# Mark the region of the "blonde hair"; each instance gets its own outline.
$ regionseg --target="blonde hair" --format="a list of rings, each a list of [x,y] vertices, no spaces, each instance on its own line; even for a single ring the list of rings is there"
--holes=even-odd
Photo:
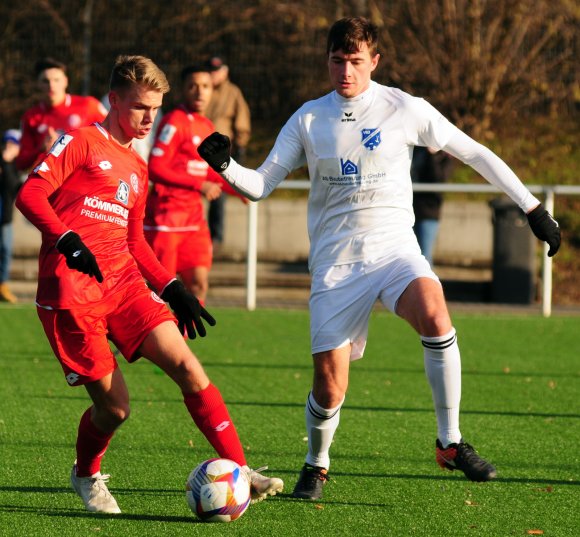
[[[170,91],[170,86],[164,73],[152,60],[146,57],[137,55],[120,55],[116,59],[111,75],[110,82],[110,91],[120,91],[128,89],[137,84],[146,86],[148,89],[166,94]]]

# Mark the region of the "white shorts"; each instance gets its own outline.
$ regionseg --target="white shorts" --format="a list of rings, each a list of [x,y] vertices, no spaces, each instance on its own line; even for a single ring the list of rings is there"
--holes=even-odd
[[[363,356],[367,338],[369,316],[378,298],[385,307],[394,313],[399,298],[411,282],[424,276],[440,282],[427,261],[421,254],[407,253],[399,257],[380,260],[371,264],[362,262],[335,266],[315,272],[312,276],[310,303],[311,344],[312,354],[340,348],[348,344],[352,345],[350,360],[356,360]]]

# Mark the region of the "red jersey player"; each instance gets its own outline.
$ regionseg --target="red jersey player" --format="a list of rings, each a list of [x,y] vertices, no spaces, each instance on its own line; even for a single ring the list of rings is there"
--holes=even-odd
[[[149,160],[150,179],[154,185],[147,203],[145,222],[145,236],[163,266],[171,272],[179,274],[186,287],[203,303],[206,297],[208,288],[208,275],[212,265],[213,251],[209,228],[204,215],[203,197],[210,201],[219,197],[224,192],[242,197],[198,156],[197,148],[201,141],[215,130],[211,121],[203,115],[210,101],[213,89],[211,75],[205,66],[190,66],[183,69],[181,76],[184,103],[163,117]]]
[[[142,226],[148,185],[146,164],[131,148],[132,139],[147,136],[169,85],[163,73],[150,59],[139,56],[120,56],[113,69],[109,94],[111,110],[103,122],[62,135],[20,190],[16,205],[28,219],[41,230],[43,240],[40,253],[37,311],[51,346],[62,367],[67,381],[71,386],[84,385],[93,403],[80,419],[76,447],[76,460],[71,473],[71,484],[90,512],[119,513],[120,509],[105,484],[108,477],[100,473],[101,460],[115,431],[129,416],[129,397],[127,387],[108,342],[112,341],[130,363],[143,355],[162,369],[181,388],[185,404],[195,423],[221,457],[232,459],[245,467],[251,479],[255,500],[282,490],[283,482],[276,478],[267,478],[248,468],[239,438],[219,391],[211,382],[179,331],[174,317],[163,302],[169,302],[181,328],[185,327],[190,338],[207,333],[202,320],[213,326],[216,322],[192,294],[161,265],[144,239]],[[147,287],[144,277],[158,290],[161,298]]]
[[[39,88],[43,96],[43,100],[24,113],[21,122],[22,136],[20,153],[16,160],[17,169],[24,170],[31,168],[48,150],[60,135],[72,130],[103,120],[107,113],[103,105],[94,97],[73,95],[67,93],[68,79],[66,73],[66,66],[62,63],[51,58],[46,58],[37,62],[35,66],[35,73]]]

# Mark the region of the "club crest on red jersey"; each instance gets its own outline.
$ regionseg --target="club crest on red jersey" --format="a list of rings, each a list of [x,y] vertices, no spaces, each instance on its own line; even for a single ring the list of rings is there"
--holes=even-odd
[[[131,186],[134,192],[137,194],[139,193],[139,182],[137,174],[133,173],[132,173],[130,177]]]
[[[119,180],[119,185],[115,197],[116,200],[119,201],[125,205],[128,205],[129,199],[129,186],[124,180]]]

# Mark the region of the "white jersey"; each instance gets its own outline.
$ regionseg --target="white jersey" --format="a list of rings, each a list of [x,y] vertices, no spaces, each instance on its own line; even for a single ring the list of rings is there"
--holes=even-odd
[[[311,268],[362,261],[368,262],[394,254],[406,248],[418,249],[412,229],[414,222],[410,168],[413,146],[418,145],[442,148],[457,129],[425,100],[411,96],[403,91],[371,82],[369,89],[355,98],[346,99],[333,92],[319,99],[306,103],[292,116],[282,130],[268,159],[290,171],[307,160],[311,181],[308,212],[308,229],[311,242],[310,262]]]
[[[473,140],[452,124],[425,100],[371,81],[368,89],[357,97],[346,99],[333,92],[303,105],[285,124],[264,164],[254,172],[240,166],[233,161],[223,175],[239,192],[255,200],[264,198],[294,169],[307,163],[311,182],[308,206],[308,230],[311,244],[309,261],[311,272],[321,267],[393,258],[406,252],[420,252],[413,230],[414,221],[410,165],[414,146],[425,146],[444,150],[473,167],[490,182],[504,191],[526,212],[540,204],[503,161],[488,149]]]

